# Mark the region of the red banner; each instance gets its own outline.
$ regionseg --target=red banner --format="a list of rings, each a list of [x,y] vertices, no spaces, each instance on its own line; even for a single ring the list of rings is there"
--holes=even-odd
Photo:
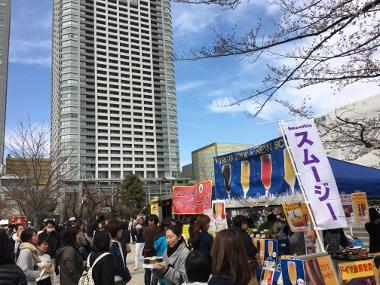
[[[27,224],[26,223],[25,218],[23,217],[15,217],[13,216],[10,220],[10,224],[23,225]]]
[[[212,181],[206,181],[198,184],[194,186],[173,186],[173,202],[172,209],[174,214],[198,214],[203,213],[203,211],[211,208],[212,192]]]

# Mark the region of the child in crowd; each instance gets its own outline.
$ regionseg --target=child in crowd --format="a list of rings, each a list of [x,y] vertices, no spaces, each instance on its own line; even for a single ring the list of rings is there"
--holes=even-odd
[[[49,255],[47,254],[48,246],[47,240],[43,238],[44,237],[40,235],[36,246],[39,252],[39,256],[38,257],[41,263],[37,263],[37,267],[43,264],[49,264],[53,263]],[[53,276],[54,272],[54,266],[47,267],[45,266],[41,266],[42,268],[40,275],[36,280],[38,285],[50,285],[52,284],[51,277]]]
[[[186,274],[189,280],[181,285],[207,285],[211,272],[211,259],[208,253],[198,250],[192,250],[188,255],[186,259],[185,264]]]

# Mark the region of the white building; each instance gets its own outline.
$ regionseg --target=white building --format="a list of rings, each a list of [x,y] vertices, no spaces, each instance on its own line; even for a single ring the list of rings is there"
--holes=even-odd
[[[317,123],[320,122],[327,126],[334,124],[337,120],[336,114],[340,117],[349,121],[356,122],[354,121],[361,122],[359,121],[378,117],[377,123],[380,121],[380,95],[376,96],[371,97],[358,101],[358,102],[341,107],[317,119]],[[380,168],[380,151],[373,150],[351,161],[351,162],[369,167],[373,167]],[[342,148],[330,149],[326,148],[327,155],[334,158],[342,160],[347,160],[347,156],[352,150],[351,146],[350,147]],[[380,139],[380,132],[376,134],[372,134],[374,139],[375,135],[378,142]],[[319,125],[320,132],[323,133],[323,131]],[[329,134],[326,139],[331,138]]]
[[[174,71],[171,9],[170,0],[54,0],[53,22],[52,77],[52,112],[51,125],[52,129],[51,144],[52,150],[65,150],[70,152],[72,165],[79,166],[74,179],[121,179],[128,173],[135,173],[141,178],[177,177],[179,172],[179,154]]]
[[[0,0],[0,166],[2,168],[4,152],[5,127],[6,109],[7,85],[8,64],[9,44],[10,23],[11,9],[11,0]],[[1,168],[0,174],[3,172]]]

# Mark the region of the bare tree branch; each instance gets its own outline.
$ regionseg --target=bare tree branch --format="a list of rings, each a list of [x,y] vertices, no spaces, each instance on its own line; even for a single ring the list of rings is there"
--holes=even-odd
[[[188,54],[175,57],[179,60],[194,60],[232,56],[239,56],[254,57],[254,63],[259,63],[258,59],[264,54],[281,60],[274,64],[268,64],[267,72],[263,77],[261,86],[225,104],[224,108],[246,102],[253,102],[257,107],[252,116],[256,117],[266,106],[271,101],[284,103],[290,99],[282,97],[281,90],[290,83],[297,88],[303,88],[323,83],[332,84],[339,90],[355,82],[379,82],[380,74],[380,62],[378,56],[380,49],[380,0],[359,1],[353,0],[334,1],[308,0],[304,1],[287,0],[267,1],[268,5],[279,5],[281,15],[273,28],[274,32],[269,33],[265,31],[260,20],[248,33],[238,33],[237,27],[233,28],[231,33],[225,34],[215,32],[215,41],[211,45],[191,50]],[[301,114],[302,108],[291,105],[290,112],[296,110],[296,115],[308,115],[307,113]],[[280,64],[285,60],[286,64]]]
[[[7,159],[7,179],[2,179],[5,195],[17,203],[21,213],[29,220],[33,221],[35,225],[38,225],[39,219],[45,215],[52,215],[56,207],[60,194],[59,190],[66,180],[70,180],[75,173],[79,170],[74,167],[67,167],[69,159],[72,159],[71,152],[64,153],[60,150],[50,154],[49,132],[48,128],[42,125],[34,125],[20,121],[15,127],[11,135],[7,139],[7,147],[9,150],[9,156]]]
[[[373,153],[376,155],[380,155],[380,114],[374,116],[369,118],[364,118],[356,113],[354,109],[350,108],[346,108],[335,112],[335,116],[324,121],[320,119],[316,120],[317,125],[321,135],[321,137],[326,149],[331,149],[333,150],[342,149],[345,155],[345,158],[349,160],[354,160],[368,153]],[[378,166],[380,167],[380,162]]]

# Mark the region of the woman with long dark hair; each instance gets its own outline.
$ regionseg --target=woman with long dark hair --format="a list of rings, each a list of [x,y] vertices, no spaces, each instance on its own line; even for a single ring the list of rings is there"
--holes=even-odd
[[[213,241],[213,237],[208,232],[210,221],[210,220],[209,216],[202,214],[198,216],[190,234],[190,240],[192,248],[198,250],[202,251],[208,254],[210,254],[211,249]]]
[[[2,284],[28,285],[27,284],[26,278],[24,273],[15,263],[12,244],[5,230],[0,229],[0,280]]]
[[[208,285],[238,285],[257,284],[257,278],[256,281],[251,271],[249,264],[247,252],[241,235],[235,229],[227,229],[219,232],[216,236],[211,250],[212,266],[212,273],[213,275],[209,281]]]
[[[72,228],[67,228],[64,232],[62,237],[63,247],[57,250],[57,262],[60,267],[60,284],[71,285],[77,284],[82,274],[83,270],[83,261],[81,256],[79,252],[79,246],[77,242],[77,234],[76,230]]]

